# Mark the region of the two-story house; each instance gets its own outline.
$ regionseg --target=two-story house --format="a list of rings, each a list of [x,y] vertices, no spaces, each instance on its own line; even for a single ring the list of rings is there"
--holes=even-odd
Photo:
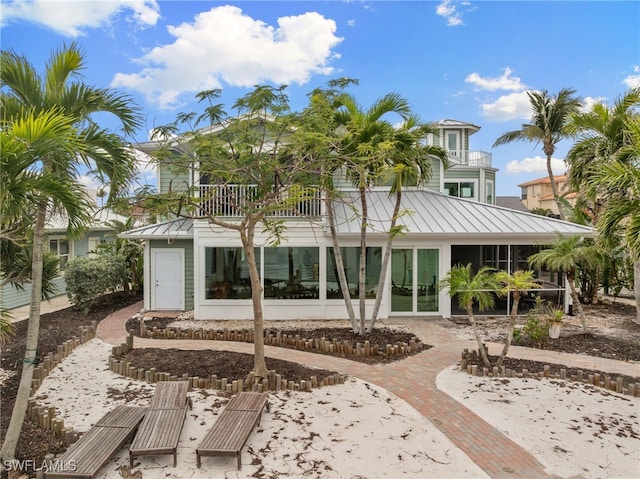
[[[438,288],[439,281],[453,265],[471,263],[477,268],[483,265],[512,272],[527,267],[527,259],[539,246],[555,241],[557,233],[591,236],[593,229],[495,205],[495,173],[490,154],[469,149],[469,138],[480,127],[463,122],[445,120],[437,123],[439,132],[425,140],[431,144],[443,146],[449,153],[450,167],[446,169],[434,158],[431,179],[425,187],[408,189],[403,194],[402,209],[408,212],[398,220],[406,232],[395,239],[379,317],[400,316],[448,316],[462,313],[454,300]],[[251,319],[253,314],[246,258],[237,232],[221,228],[199,219],[177,218],[126,232],[123,237],[145,240],[145,277],[144,306],[146,310],[193,310],[196,319]],[[348,317],[341,293],[323,201],[319,197],[305,203],[304,221],[298,215],[286,219],[286,238],[277,246],[271,246],[265,233],[256,232],[256,253],[263,289],[264,319],[336,319]],[[368,190],[367,305],[369,312],[374,301],[393,204],[388,187],[376,187]],[[352,208],[358,207],[357,192],[345,181],[340,183],[342,199],[333,203],[344,268],[352,297],[357,298],[360,222]],[[210,191],[218,186],[199,183],[201,175],[195,170],[180,176],[180,181],[199,187],[203,198],[207,192],[207,205],[223,217],[233,217],[237,212],[224,201],[223,191]],[[563,303],[564,286],[548,281],[544,295]],[[173,176],[168,170],[159,169],[158,185],[165,192]],[[493,312],[505,314],[509,305],[508,300],[499,303]],[[146,151],[152,151],[155,145],[148,143],[139,146]],[[236,185],[239,191],[248,186]],[[357,315],[358,301],[353,303]]]
[[[521,189],[521,199],[527,210],[541,209],[548,210],[555,215],[559,214],[558,208],[553,195],[549,175],[541,178],[535,179],[518,185]],[[569,185],[568,180],[566,175],[553,176],[559,196],[567,200],[571,205],[575,205],[577,193],[571,191]]]

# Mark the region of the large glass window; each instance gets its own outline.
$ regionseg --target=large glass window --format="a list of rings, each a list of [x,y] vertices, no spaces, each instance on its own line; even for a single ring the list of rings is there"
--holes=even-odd
[[[457,181],[455,182],[445,182],[444,187],[445,191],[449,196],[453,196],[462,198],[475,199],[475,182],[470,182]]]
[[[68,239],[64,238],[49,239],[49,250],[58,256],[59,262],[59,270],[64,271],[68,262],[70,258],[70,244]]]
[[[205,299],[251,299],[251,286],[246,255],[242,247],[205,247]],[[260,266],[260,252],[257,248],[255,252],[258,269]]]
[[[315,247],[274,247],[276,248],[264,248],[264,297],[274,299],[319,299],[319,249]]]
[[[360,247],[344,247],[340,249],[345,273],[350,292],[351,298],[358,298],[359,294],[359,275]],[[382,247],[370,247],[366,249],[366,278],[365,282],[366,294],[366,298],[375,298],[381,269],[382,255]],[[341,299],[342,297],[334,255],[333,248],[327,248],[327,299]]]

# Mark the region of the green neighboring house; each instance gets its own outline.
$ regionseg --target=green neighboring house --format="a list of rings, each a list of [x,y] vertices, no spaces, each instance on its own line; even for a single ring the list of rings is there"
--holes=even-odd
[[[113,220],[126,222],[127,218],[102,208],[97,208],[88,231],[81,239],[70,239],[66,236],[67,226],[67,219],[59,216],[48,219],[46,229],[45,248],[57,254],[60,262],[60,274],[54,281],[57,287],[56,297],[66,294],[66,286],[63,276],[63,272],[68,261],[75,258],[90,256],[101,243],[116,241],[116,232],[106,224]],[[30,304],[31,285],[26,283],[22,292],[11,285],[6,285],[2,288],[1,307],[5,309],[12,309]]]

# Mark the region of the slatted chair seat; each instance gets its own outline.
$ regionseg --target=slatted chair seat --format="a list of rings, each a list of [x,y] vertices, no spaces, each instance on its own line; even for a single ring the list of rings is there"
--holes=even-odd
[[[206,456],[236,456],[239,470],[241,466],[241,452],[249,436],[256,425],[260,422],[262,411],[265,407],[270,410],[267,393],[242,392],[234,396],[219,416],[211,430],[207,434],[196,450],[197,462],[197,467],[201,468],[201,457]]]
[[[174,468],[177,464],[177,447],[186,415],[187,408],[190,404],[187,394],[189,387],[189,381],[172,381],[158,383],[148,411],[137,432],[129,451],[130,461],[130,467],[133,467],[133,460],[134,456],[173,454],[174,458]]]
[[[124,444],[133,434],[147,412],[147,408],[127,406],[117,406],[100,420],[62,455],[55,463],[60,465],[60,470],[47,472],[44,476],[48,479],[75,478],[94,478],[101,468],[121,449]]]

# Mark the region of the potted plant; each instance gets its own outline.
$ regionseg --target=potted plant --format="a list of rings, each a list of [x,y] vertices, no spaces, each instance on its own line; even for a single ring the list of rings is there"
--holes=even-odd
[[[548,320],[549,324],[549,337],[552,339],[556,339],[559,337],[561,328],[561,323],[564,313],[562,310],[551,307],[549,307],[550,311],[549,312]]]

